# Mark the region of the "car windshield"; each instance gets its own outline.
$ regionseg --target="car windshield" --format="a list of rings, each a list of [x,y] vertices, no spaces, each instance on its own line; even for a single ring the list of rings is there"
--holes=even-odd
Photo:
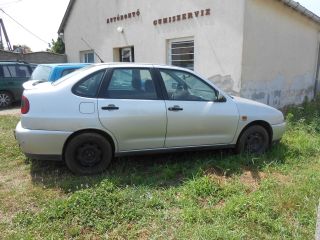
[[[35,80],[48,81],[49,77],[51,73],[52,69],[50,66],[42,66],[40,65],[36,67],[31,76],[30,80]]]
[[[62,77],[58,80],[52,83],[52,85],[56,86],[57,85],[76,75],[81,73],[82,72],[87,70],[88,69],[92,68],[95,65],[91,65],[84,67],[76,70],[76,71],[70,73]]]

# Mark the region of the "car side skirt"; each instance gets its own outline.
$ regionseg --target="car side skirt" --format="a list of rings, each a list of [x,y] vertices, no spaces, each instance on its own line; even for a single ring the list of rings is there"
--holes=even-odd
[[[168,153],[183,152],[198,151],[213,150],[226,149],[231,148],[235,148],[236,144],[228,144],[226,145],[218,145],[194,146],[182,147],[166,148],[154,149],[140,150],[136,150],[117,152],[115,153],[115,157],[131,156],[140,155],[158,154],[163,153]]]

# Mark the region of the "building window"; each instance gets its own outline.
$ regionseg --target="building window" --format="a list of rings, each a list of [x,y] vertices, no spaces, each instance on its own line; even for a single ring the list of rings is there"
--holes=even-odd
[[[120,48],[120,62],[134,62],[134,47],[123,47],[125,48]]]
[[[94,56],[94,52],[92,51],[85,51],[87,52],[82,52],[80,53],[81,57],[81,62],[88,63],[94,63],[95,61]]]
[[[184,38],[182,39],[177,39],[169,40],[168,43],[168,64],[181,67],[187,68],[193,70],[194,70],[194,39],[192,38]]]

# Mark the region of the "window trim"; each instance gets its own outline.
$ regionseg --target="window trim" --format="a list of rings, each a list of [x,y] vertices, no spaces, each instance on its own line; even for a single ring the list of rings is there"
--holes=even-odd
[[[205,81],[205,80],[198,76],[188,71],[177,69],[163,68],[159,67],[161,68],[157,68],[157,73],[159,80],[160,78],[161,87],[162,93],[163,91],[164,100],[169,101],[173,101],[192,102],[216,102],[213,100],[209,101],[205,100],[173,100],[169,98],[168,92],[165,85],[164,81],[161,74],[161,70],[177,71],[180,72],[189,74],[198,79],[214,91],[218,97],[219,91]]]
[[[120,69],[135,69],[146,70],[150,71],[151,77],[154,84],[155,89],[157,97],[156,99],[134,99],[126,98],[122,100],[128,100],[147,101],[151,101],[164,100],[164,98],[162,88],[159,82],[158,74],[156,73],[155,68],[151,67],[114,67],[109,69],[103,82],[100,87],[100,92],[99,90],[98,98],[103,99],[113,99],[115,98],[110,98],[106,96],[105,92],[102,90],[108,88],[112,78],[113,74],[114,71]],[[121,100],[122,98],[121,99],[117,99],[117,100]]]
[[[183,67],[181,66],[173,65],[174,62],[189,62],[192,60],[172,60],[173,56],[189,55],[193,55],[193,66],[192,68],[188,68],[186,69],[194,70],[195,64],[195,42],[194,37],[186,37],[184,38],[179,38],[171,39],[167,40],[167,61],[168,65],[180,67]],[[193,51],[192,53],[178,54],[173,54],[172,51],[174,49],[185,49],[190,47],[186,47],[174,48],[173,49],[172,44],[177,43],[190,43],[188,42],[193,42]]]
[[[92,62],[86,62],[86,55],[89,54],[93,54],[93,61],[92,63],[95,63],[96,59],[95,58],[95,54],[94,50],[83,50],[85,51],[80,51],[80,62],[83,63],[90,63]]]
[[[123,53],[122,51],[126,49],[129,50],[130,50],[130,60],[132,60],[128,62],[135,62],[134,50],[134,46],[128,46],[126,47],[119,48],[119,58],[120,62],[124,62],[123,60],[123,56],[122,52]]]

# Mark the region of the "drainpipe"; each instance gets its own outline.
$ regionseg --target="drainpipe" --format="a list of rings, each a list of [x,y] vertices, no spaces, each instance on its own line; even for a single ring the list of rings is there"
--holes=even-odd
[[[314,98],[316,98],[318,90],[319,79],[320,69],[320,33],[319,31],[318,38],[318,57],[316,71],[315,81],[314,92]]]

